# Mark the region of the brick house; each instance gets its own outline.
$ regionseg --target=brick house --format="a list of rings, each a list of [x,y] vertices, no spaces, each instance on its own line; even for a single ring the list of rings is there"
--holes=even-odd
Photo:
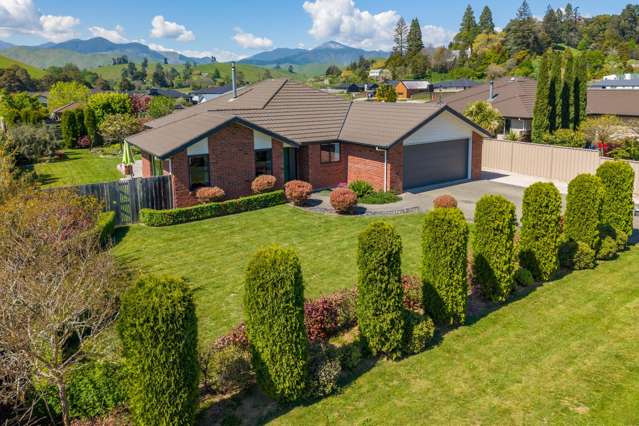
[[[431,104],[403,104],[368,102],[351,102],[286,79],[265,81],[239,90],[236,98],[232,93],[147,123],[146,131],[127,138],[127,142],[142,149],[143,177],[165,174],[172,175],[173,200],[177,208],[197,203],[193,190],[200,186],[219,186],[231,198],[251,194],[250,184],[257,175],[270,174],[276,176],[279,187],[289,180],[300,179],[310,182],[315,189],[335,187],[359,179],[367,180],[378,190],[390,190],[400,193],[407,189],[444,182],[478,178],[481,170],[481,153],[483,137],[490,136],[486,131],[445,105]]]

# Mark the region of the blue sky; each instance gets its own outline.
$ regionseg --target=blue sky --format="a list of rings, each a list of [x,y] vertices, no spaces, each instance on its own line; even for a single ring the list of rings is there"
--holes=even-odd
[[[240,0],[230,1],[200,0],[109,0],[102,2],[80,0],[0,0],[0,39],[20,44],[39,44],[48,41],[62,41],[73,37],[87,38],[99,35],[117,42],[140,41],[154,48],[177,50],[193,56],[215,55],[220,60],[228,60],[279,47],[312,47],[324,41],[335,40],[354,46],[372,49],[388,49],[392,43],[392,27],[401,14],[407,21],[416,16],[423,27],[425,44],[444,44],[454,35],[468,0],[431,1],[387,0]],[[477,1],[471,3],[477,16],[486,4],[492,9],[496,26],[503,27],[514,14],[520,2],[499,0]],[[586,0],[573,3],[583,15],[589,16],[604,13],[618,13],[629,0],[612,0],[604,1]],[[534,15],[542,17],[549,2],[529,0]],[[551,1],[551,5],[556,8],[564,6],[565,2]]]

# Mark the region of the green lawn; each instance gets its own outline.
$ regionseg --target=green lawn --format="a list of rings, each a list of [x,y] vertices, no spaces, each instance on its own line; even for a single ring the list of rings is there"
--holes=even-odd
[[[33,167],[43,187],[54,187],[114,181],[123,177],[116,167],[120,162],[120,156],[102,156],[87,149],[69,149],[65,150],[66,158],[63,160],[55,160],[48,162],[36,163]]]

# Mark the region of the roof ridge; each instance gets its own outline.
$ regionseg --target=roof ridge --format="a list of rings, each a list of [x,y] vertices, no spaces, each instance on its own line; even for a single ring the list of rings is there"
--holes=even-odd
[[[282,83],[277,90],[274,91],[274,92],[269,98],[263,105],[260,109],[263,110],[270,104],[275,97],[289,81],[289,79],[287,78],[283,78],[283,82]]]
[[[340,140],[341,135],[348,117],[352,107],[354,103],[355,102],[351,101],[350,100],[348,108],[346,112],[342,121],[342,123],[339,130],[337,134],[337,139]]]

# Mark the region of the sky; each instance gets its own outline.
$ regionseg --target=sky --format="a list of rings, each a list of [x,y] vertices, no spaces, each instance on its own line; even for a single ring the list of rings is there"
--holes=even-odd
[[[293,47],[312,48],[325,41],[334,40],[356,47],[389,50],[392,45],[393,28],[399,17],[403,16],[408,22],[416,16],[420,21],[425,44],[439,45],[446,44],[455,34],[468,0],[270,0],[237,0],[233,1],[207,0],[110,0],[103,1],[70,0],[0,0],[0,39],[16,44],[35,45],[50,41],[57,42],[75,38],[103,37],[118,43],[133,41],[141,42],[157,50],[173,50],[195,57],[214,56],[221,61],[236,59],[279,47]],[[478,1],[470,0],[477,18],[486,4],[491,8],[496,26],[503,28],[515,13],[520,1],[492,0]],[[573,2],[583,16],[590,16],[606,13],[619,13],[629,0],[586,0]],[[564,7],[565,1],[529,1],[533,14],[542,17],[549,3],[553,8]]]

